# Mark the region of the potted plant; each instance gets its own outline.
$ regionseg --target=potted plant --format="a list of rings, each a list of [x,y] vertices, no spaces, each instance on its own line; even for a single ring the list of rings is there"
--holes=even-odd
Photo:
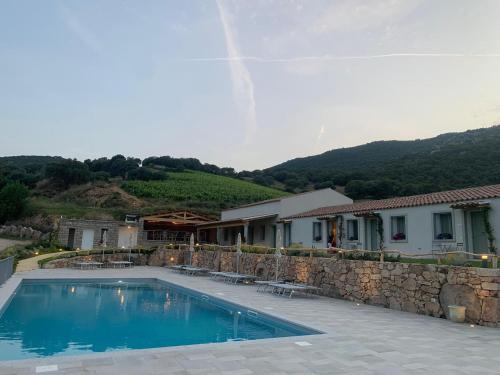
[[[448,306],[449,312],[449,319],[454,322],[461,323],[465,322],[465,315],[466,307],[462,306],[454,305],[450,305]]]

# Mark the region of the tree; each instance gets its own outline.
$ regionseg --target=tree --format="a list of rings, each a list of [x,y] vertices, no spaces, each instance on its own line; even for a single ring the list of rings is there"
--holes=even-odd
[[[65,187],[68,187],[75,184],[81,184],[89,182],[91,178],[91,174],[87,165],[76,160],[65,160],[61,162],[53,163],[47,165],[46,172],[46,177],[52,180],[52,181]]]
[[[3,223],[8,220],[13,220],[18,218],[22,216],[26,208],[26,205],[29,192],[25,186],[18,182],[8,182],[0,191],[0,223]]]
[[[139,180],[146,181],[161,180],[165,180],[169,177],[168,176],[167,174],[161,171],[157,171],[143,167],[139,168],[137,168],[132,170],[128,172],[127,176],[127,180]]]

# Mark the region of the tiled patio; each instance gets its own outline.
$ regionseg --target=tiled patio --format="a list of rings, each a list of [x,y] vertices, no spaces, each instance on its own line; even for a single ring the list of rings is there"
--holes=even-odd
[[[152,267],[137,267],[133,269],[80,271],[64,269],[52,270],[37,270],[14,275],[0,290],[0,307],[23,278],[70,278],[80,277],[157,278],[191,288],[274,315],[324,331],[324,335],[239,342],[104,353],[75,357],[57,357],[50,359],[4,362],[0,364],[0,374],[34,374],[37,366],[57,365],[58,369],[44,374],[215,374],[234,375],[257,374],[378,374],[382,375],[403,374],[500,374],[500,333],[498,329],[456,324],[444,320],[327,298],[299,298],[289,299],[263,293],[257,293],[254,286],[230,285],[210,280],[205,277],[190,277],[177,274],[165,269]],[[296,343],[305,341],[305,346]]]

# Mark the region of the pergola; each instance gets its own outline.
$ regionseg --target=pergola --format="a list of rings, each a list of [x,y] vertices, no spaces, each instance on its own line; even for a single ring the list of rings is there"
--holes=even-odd
[[[142,218],[143,223],[142,227],[145,233],[145,239],[148,241],[154,241],[166,243],[187,243],[192,233],[196,234],[196,229],[198,225],[212,221],[212,219],[187,211],[178,211],[147,216]]]

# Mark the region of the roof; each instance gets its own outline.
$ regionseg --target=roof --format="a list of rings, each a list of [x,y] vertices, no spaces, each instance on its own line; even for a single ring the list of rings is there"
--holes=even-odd
[[[279,214],[276,213],[274,214],[267,214],[255,216],[241,218],[231,219],[226,220],[214,221],[200,224],[197,226],[207,228],[219,226],[232,226],[243,225],[250,221],[254,220],[258,220],[270,218],[275,217]]]
[[[324,207],[304,212],[284,219],[300,218],[318,216],[322,216],[348,213],[361,214],[380,210],[440,204],[463,202],[485,199],[496,198],[500,198],[500,184],[494,185],[461,189],[410,196],[360,202],[350,204]]]
[[[328,188],[322,188],[324,189],[312,190],[294,194],[286,195],[285,195],[281,197],[264,200],[251,203],[233,207],[224,210],[222,211],[226,211],[233,210],[248,207],[254,206],[262,204],[266,204],[276,202],[278,202],[284,199],[287,199],[312,193],[316,193],[320,191],[329,190],[335,191],[334,189]],[[286,191],[282,193],[286,194]]]

